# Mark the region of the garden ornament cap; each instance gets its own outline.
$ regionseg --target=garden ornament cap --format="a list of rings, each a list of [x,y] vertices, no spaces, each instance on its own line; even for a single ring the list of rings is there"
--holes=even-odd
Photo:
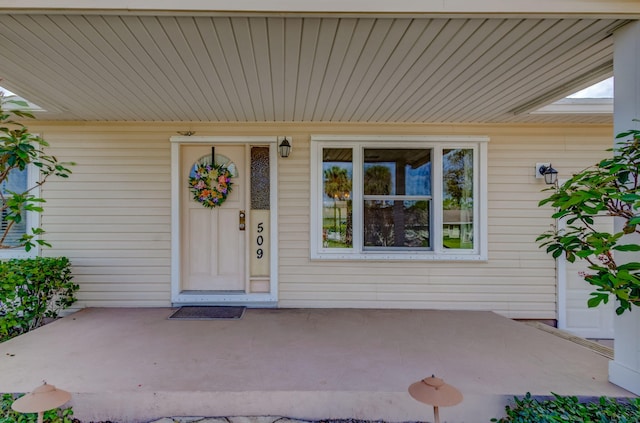
[[[38,413],[38,421],[41,423],[44,411],[60,407],[71,399],[71,394],[68,392],[57,388],[44,382],[42,385],[13,402],[12,409],[18,412],[25,413]]]
[[[426,404],[434,406],[434,415],[436,423],[440,423],[439,416],[438,407],[452,406],[460,403],[463,399],[462,393],[456,388],[451,385],[445,383],[443,379],[432,376],[421,380],[410,385],[408,389],[409,394],[416,400]]]

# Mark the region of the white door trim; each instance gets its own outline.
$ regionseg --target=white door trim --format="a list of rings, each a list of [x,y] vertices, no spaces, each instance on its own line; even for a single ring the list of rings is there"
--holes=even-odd
[[[567,326],[567,272],[566,267],[567,263],[564,255],[561,255],[556,261],[557,300],[557,327],[564,330]],[[559,231],[564,230],[566,226],[566,219],[562,218],[556,220],[556,230]],[[556,182],[560,185],[566,182],[567,179],[560,179]]]
[[[564,253],[556,260],[557,284],[557,303],[558,313],[557,328],[564,330],[567,328],[567,271],[566,267],[567,263]],[[564,230],[566,227],[566,218],[561,218],[556,221],[558,231]]]
[[[171,147],[171,301],[173,305],[196,304],[218,304],[260,306],[264,307],[269,306],[273,307],[277,305],[278,297],[278,256],[277,252],[278,242],[277,171],[278,157],[276,136],[174,136],[170,138]],[[181,144],[268,144],[270,148],[270,225],[271,229],[270,244],[271,251],[270,258],[271,276],[269,293],[222,294],[208,293],[181,293],[181,250],[180,185],[180,148]]]

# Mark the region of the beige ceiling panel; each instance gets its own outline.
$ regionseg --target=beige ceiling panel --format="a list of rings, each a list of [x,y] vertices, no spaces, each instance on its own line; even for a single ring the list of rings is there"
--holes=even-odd
[[[183,0],[179,2],[172,0],[113,0],[107,3],[101,0],[3,0],[3,7],[24,10],[34,9],[38,10],[125,11],[163,11],[168,12],[183,11],[192,13],[217,11],[221,13],[235,12],[254,13],[258,12],[289,13],[295,12],[302,13],[373,13],[396,14],[400,13],[451,14],[516,14],[558,14],[562,15],[583,14],[596,14],[600,16],[607,14],[640,15],[640,6],[633,0],[603,0],[599,1],[569,0],[511,0],[507,2],[503,0],[419,0],[371,0],[364,2],[360,0],[326,0],[319,2],[292,0],[236,0],[232,2],[225,0]]]
[[[268,52],[269,64],[271,71],[271,84],[265,88],[272,91],[273,105],[273,121],[285,121],[285,45],[284,38],[285,40],[284,18],[273,18],[267,20],[268,42]]]
[[[336,109],[343,98],[347,87],[352,79],[352,77],[359,59],[362,54],[368,39],[374,28],[377,20],[371,19],[359,19],[356,24],[354,32],[342,31],[345,36],[343,43],[348,44],[348,48],[344,54],[337,77],[332,88],[327,87],[330,91],[330,95],[322,112],[319,116],[319,120],[324,121],[336,121]],[[343,55],[338,53],[337,60]],[[349,26],[352,21],[348,21]],[[318,110],[321,111],[321,106]]]
[[[0,14],[0,77],[6,87],[56,113],[42,114],[48,119],[77,120],[259,122],[307,121],[362,122],[540,122],[611,121],[610,115],[532,115],[525,112],[529,106],[567,94],[573,86],[583,85],[610,72],[612,57],[612,31],[625,21],[601,19],[501,18],[441,18],[430,19],[356,17],[267,17],[191,16],[44,14]]]

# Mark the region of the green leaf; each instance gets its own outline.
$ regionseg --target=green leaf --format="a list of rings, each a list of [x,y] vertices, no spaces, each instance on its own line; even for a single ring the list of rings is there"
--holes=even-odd
[[[603,301],[601,294],[599,294],[595,296],[590,298],[589,299],[587,303],[589,308],[594,308],[600,305]]]
[[[14,99],[13,99],[6,100],[6,103],[13,104],[22,107],[27,107],[29,106],[27,102],[23,100]],[[15,114],[16,114],[20,111],[11,111]]]
[[[623,245],[617,245],[613,247],[614,250],[619,251],[626,251],[624,252],[633,251],[640,251],[640,245],[634,244],[625,244]]]

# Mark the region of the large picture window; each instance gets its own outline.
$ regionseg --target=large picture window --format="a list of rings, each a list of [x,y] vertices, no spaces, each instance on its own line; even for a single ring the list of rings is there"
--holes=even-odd
[[[447,260],[486,260],[486,137],[445,137],[421,136],[398,137],[332,136],[312,136],[312,211],[311,256],[316,259]]]

